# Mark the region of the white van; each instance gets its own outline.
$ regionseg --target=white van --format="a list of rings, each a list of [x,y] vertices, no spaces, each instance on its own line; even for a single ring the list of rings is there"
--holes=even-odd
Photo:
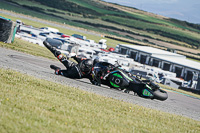
[[[99,48],[104,49],[108,48],[107,47],[106,41],[108,40],[102,39],[100,40],[99,41]]]
[[[91,47],[86,47],[82,48],[84,47],[79,47],[78,54],[79,55],[83,55],[87,57],[85,58],[92,58],[96,52],[93,50],[89,48]]]

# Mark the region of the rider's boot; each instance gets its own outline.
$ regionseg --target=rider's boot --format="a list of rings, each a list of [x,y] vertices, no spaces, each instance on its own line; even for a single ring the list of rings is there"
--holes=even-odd
[[[55,56],[58,58],[58,57],[61,53],[61,52],[56,50],[56,48],[51,45],[46,41],[43,42],[43,43],[45,47],[51,51],[54,55]]]
[[[47,49],[48,49],[53,53],[55,57],[57,57],[58,60],[63,63],[66,68],[68,68],[72,66],[73,66],[73,62],[69,61],[67,58],[62,55],[60,51],[56,50],[56,48],[52,46],[46,41],[43,42],[43,43]]]
[[[62,69],[54,65],[50,65],[50,68],[54,70],[55,70],[55,74],[58,75],[60,75],[60,70]]]
[[[66,58],[62,55],[60,51],[56,50],[56,48],[51,45],[46,41],[43,42],[43,43],[47,49],[48,49],[53,53],[55,57],[58,57],[56,58],[62,62],[66,60]],[[67,63],[63,63],[64,65]]]

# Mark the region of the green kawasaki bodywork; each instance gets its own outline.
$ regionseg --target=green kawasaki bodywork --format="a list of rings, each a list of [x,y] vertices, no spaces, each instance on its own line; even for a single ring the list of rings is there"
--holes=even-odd
[[[122,74],[124,74],[122,75],[128,79],[128,80],[133,81],[133,80],[121,71],[118,71]],[[110,84],[114,87],[118,88],[121,87],[117,85],[110,81]],[[113,75],[120,78],[123,78],[120,74],[116,73],[113,74]]]
[[[142,93],[144,96],[154,96],[146,89],[144,89]],[[151,90],[152,90],[151,87],[150,88],[147,84],[146,87],[150,89]]]
[[[113,74],[113,75],[120,78],[123,78],[120,74],[116,73]],[[110,81],[110,83],[113,87],[117,87],[118,89],[119,86]]]
[[[133,80],[121,71],[118,71],[121,73],[119,74],[119,72],[118,74],[115,70],[116,73],[112,74],[115,76],[122,79],[123,78],[120,74],[122,74],[122,75],[128,79],[128,80],[133,81]],[[148,89],[144,89],[142,93],[144,96],[154,96],[147,90],[149,89],[152,90],[152,88],[146,84],[146,86]],[[110,81],[110,84],[114,87],[118,88],[121,86],[114,84],[116,83],[114,83]]]

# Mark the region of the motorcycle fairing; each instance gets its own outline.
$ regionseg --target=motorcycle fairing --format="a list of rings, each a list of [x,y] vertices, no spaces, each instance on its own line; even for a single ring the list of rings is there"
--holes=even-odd
[[[153,96],[149,90],[147,90],[150,89],[151,90],[152,90],[150,86],[146,85],[147,88],[149,88],[147,89],[145,89],[144,89],[142,93],[144,95],[142,96],[152,97]]]
[[[132,79],[125,74],[123,74],[125,73],[119,70],[117,70],[110,73],[117,73],[117,72],[122,74],[124,77],[125,78],[128,80],[133,81]]]
[[[151,90],[153,89],[148,85],[146,83],[146,87],[150,89]]]
[[[142,93],[144,97],[145,96],[149,97],[153,96],[147,89],[144,89]]]
[[[125,76],[125,74],[121,71],[117,71],[119,70],[111,72],[110,76],[109,77],[110,85],[116,88],[120,88],[118,87],[123,88],[124,88],[128,86],[129,84],[129,79],[126,78],[129,76]]]

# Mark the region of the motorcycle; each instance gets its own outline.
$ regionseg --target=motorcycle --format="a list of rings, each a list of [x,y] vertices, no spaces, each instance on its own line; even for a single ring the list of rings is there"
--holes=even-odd
[[[134,76],[128,72],[123,69],[122,70],[120,65],[118,65],[116,66],[106,62],[100,62],[95,64],[92,70],[93,84],[98,85],[103,84],[108,86],[112,88],[120,89],[121,90],[125,90],[125,92],[133,91],[135,93],[139,96],[144,98],[155,99],[163,101],[167,99],[168,97],[168,96],[167,92],[161,89],[160,89],[159,85],[158,85],[153,82],[149,80],[142,80],[141,75],[140,77],[136,76]]]

